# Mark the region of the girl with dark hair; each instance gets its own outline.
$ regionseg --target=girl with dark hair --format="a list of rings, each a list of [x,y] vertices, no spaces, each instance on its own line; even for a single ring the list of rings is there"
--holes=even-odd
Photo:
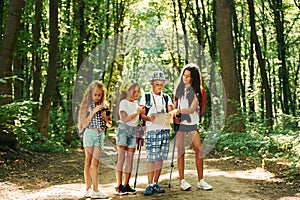
[[[200,137],[198,131],[197,127],[199,123],[200,118],[199,113],[200,106],[202,102],[201,85],[201,76],[199,68],[196,64],[187,64],[184,68],[181,74],[179,83],[175,90],[175,105],[177,109],[176,113],[181,119],[177,127],[176,140],[178,151],[178,166],[179,176],[181,183],[181,189],[185,191],[190,189],[191,185],[184,179],[184,172],[185,142],[184,144],[185,133],[187,133],[189,139],[192,144],[195,155],[195,161],[198,177],[197,188],[205,190],[211,190],[213,187],[203,180],[203,161],[201,145]]]

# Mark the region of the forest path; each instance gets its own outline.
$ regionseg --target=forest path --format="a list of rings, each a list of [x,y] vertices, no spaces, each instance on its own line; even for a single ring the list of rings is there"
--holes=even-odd
[[[168,188],[170,174],[170,162],[165,162],[162,173],[160,185],[166,189],[166,193],[162,194],[155,194],[151,197],[147,197],[143,195],[147,180],[143,164],[139,167],[139,175],[137,181],[137,194],[119,197],[113,194],[115,183],[115,170],[111,167],[102,164],[100,167],[100,188],[106,193],[110,195],[112,199],[122,199],[126,200],[135,198],[140,199],[180,199],[192,200],[197,199],[206,200],[233,200],[237,199],[250,200],[254,199],[275,200],[283,200],[287,199],[292,200],[300,199],[300,180],[289,182],[282,178],[276,177],[274,173],[261,168],[261,164],[258,159],[243,157],[224,157],[206,158],[204,169],[205,180],[214,187],[212,191],[205,191],[196,189],[196,179],[197,175],[194,164],[194,157],[192,153],[187,151],[185,169],[186,179],[192,186],[191,191],[181,191],[179,185],[177,168],[176,163],[173,169],[171,187],[172,188]],[[0,156],[0,199],[10,200],[8,199],[60,200],[83,199],[84,183],[83,173],[84,155],[83,151],[80,149],[72,152],[63,154],[51,153],[38,153],[26,151],[12,151],[2,152]],[[134,168],[130,183],[133,187],[135,172]],[[142,158],[141,163],[145,162]]]

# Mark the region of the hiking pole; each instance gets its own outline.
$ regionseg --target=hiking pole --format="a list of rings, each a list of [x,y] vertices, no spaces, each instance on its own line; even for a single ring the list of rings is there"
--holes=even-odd
[[[138,170],[140,159],[141,150],[142,146],[143,138],[139,138],[138,145],[137,147],[139,151],[138,156],[137,164],[135,177],[134,186],[134,190],[136,187],[137,180]]]
[[[171,186],[171,182],[172,170],[174,166],[174,162],[173,164],[174,159],[174,155],[176,143],[176,132],[175,130],[174,143],[172,154],[171,165],[171,169],[169,181],[168,188],[172,187]]]

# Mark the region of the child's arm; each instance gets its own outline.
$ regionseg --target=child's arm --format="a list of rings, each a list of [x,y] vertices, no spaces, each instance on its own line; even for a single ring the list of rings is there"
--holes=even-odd
[[[143,112],[144,106],[139,106],[136,112],[130,115],[126,115],[128,114],[126,112],[122,110],[123,111],[120,111],[121,118],[123,123],[126,123],[134,119]]]
[[[111,126],[112,128],[112,121],[110,115],[106,115],[106,111],[103,111],[101,114],[103,119],[106,123],[106,126],[110,128]]]
[[[80,122],[82,128],[84,128],[88,127],[88,126],[90,123],[95,113],[96,113],[102,109],[104,107],[100,105],[99,105],[94,108],[96,109],[94,109],[87,115],[83,116],[83,114],[80,114],[79,118],[79,122]],[[80,112],[82,113],[88,113],[88,111],[89,110],[85,109]]]
[[[103,108],[104,108],[102,112],[101,111],[101,115],[103,119],[106,123],[106,126],[110,128],[111,126],[112,128],[112,122],[110,114],[108,115],[105,114],[107,113],[106,110],[109,110],[109,113],[111,113],[109,107],[110,106],[105,103],[103,103]]]
[[[190,107],[188,108],[181,109],[177,109],[177,113],[176,111],[177,115],[178,113],[185,114],[191,114],[198,108],[199,102],[197,97],[195,96],[193,101]]]

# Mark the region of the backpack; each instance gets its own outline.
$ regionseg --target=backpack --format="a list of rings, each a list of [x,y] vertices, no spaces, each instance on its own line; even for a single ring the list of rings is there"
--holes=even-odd
[[[202,87],[201,86],[202,101],[200,108],[200,112],[199,113],[201,117],[204,113],[207,99],[207,94],[206,90]]]
[[[207,98],[207,93],[205,89],[206,88],[201,87],[202,100],[199,110],[199,115],[200,117],[203,116],[205,110]],[[178,101],[175,97],[174,101]]]
[[[145,105],[149,104],[151,102],[150,97],[150,93],[146,93],[145,96],[145,101],[146,99],[145,104]],[[168,97],[167,95],[163,93],[163,97],[166,103],[166,112],[168,112]],[[146,116],[148,113],[150,108],[146,107]],[[145,123],[144,119],[142,125],[145,126],[146,122]]]

